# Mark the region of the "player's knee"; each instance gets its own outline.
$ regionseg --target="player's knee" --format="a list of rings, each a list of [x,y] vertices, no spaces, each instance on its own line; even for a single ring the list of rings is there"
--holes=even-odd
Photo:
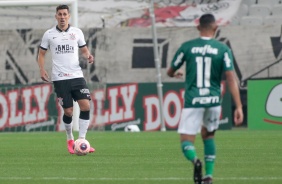
[[[201,134],[202,134],[202,138],[205,139],[209,138],[214,137],[216,130],[209,132],[207,129],[206,131],[202,131]]]
[[[203,139],[207,139],[213,137],[214,137],[214,136],[216,130],[210,131],[206,130],[208,129],[204,127],[204,129],[203,127],[201,132],[202,136]]]
[[[68,109],[64,109],[64,115],[71,117],[73,114],[73,108],[66,108]]]
[[[214,136],[215,132],[215,130],[211,132],[208,132],[207,130],[206,135],[208,137]]]
[[[90,115],[90,111],[89,110],[87,111],[80,111],[80,115],[79,118],[85,120],[89,120]]]
[[[90,111],[90,104],[88,100],[86,100],[81,102],[80,101],[79,106],[81,111]]]
[[[86,105],[85,107],[84,105],[81,109],[80,107],[81,111],[90,111],[90,105]]]

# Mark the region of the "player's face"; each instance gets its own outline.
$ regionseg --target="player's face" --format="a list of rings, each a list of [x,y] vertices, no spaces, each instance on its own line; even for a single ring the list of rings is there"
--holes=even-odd
[[[58,10],[55,16],[57,20],[59,27],[63,28],[67,26],[68,26],[68,22],[69,22],[70,15],[67,9],[60,9],[62,10]]]

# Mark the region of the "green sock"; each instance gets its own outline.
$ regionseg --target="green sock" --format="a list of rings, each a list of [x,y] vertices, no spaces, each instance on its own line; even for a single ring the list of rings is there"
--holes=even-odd
[[[215,156],[216,158],[215,154],[216,150],[215,149],[215,144],[214,139],[206,139],[208,140],[204,140],[204,146],[205,162],[205,166],[206,176],[208,176],[212,177],[214,168]]]
[[[182,150],[184,155],[189,161],[194,162],[195,158],[197,157],[196,154],[195,148],[193,143],[188,141],[185,141],[181,143]]]

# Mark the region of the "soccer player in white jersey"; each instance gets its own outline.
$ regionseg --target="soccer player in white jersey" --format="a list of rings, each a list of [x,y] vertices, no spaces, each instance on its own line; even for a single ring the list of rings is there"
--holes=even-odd
[[[89,51],[86,45],[83,32],[79,28],[73,27],[69,25],[70,14],[68,5],[59,5],[56,9],[56,13],[55,17],[57,21],[57,25],[54,27],[46,31],[43,36],[39,51],[38,59],[38,63],[42,80],[46,82],[50,82],[48,74],[44,68],[46,50],[50,48],[53,63],[51,81],[53,82],[55,91],[57,95],[59,103],[64,109],[63,121],[65,126],[67,137],[67,146],[69,154],[74,154],[73,146],[74,144],[74,138],[72,130],[73,100],[78,102],[80,108],[79,123],[79,139],[85,139],[89,124],[90,108],[90,93],[83,75],[83,73],[79,64],[79,49],[82,54],[88,61],[90,63],[94,63],[94,58]],[[96,150],[91,147],[90,152],[94,152]]]
[[[237,125],[241,124],[243,120],[242,106],[237,82],[235,76],[233,66],[233,58],[230,50],[227,46],[213,38],[217,27],[215,19],[212,14],[205,14],[200,17],[198,29],[200,33],[200,37],[186,42],[181,45],[177,51],[167,72],[168,76],[173,77],[179,77],[183,75],[182,71],[178,69],[185,63],[186,65],[185,88],[185,102],[178,129],[180,135],[181,147],[185,157],[194,164],[194,182],[197,184],[212,184],[212,179],[214,167],[214,163],[216,156],[216,152],[214,138],[216,130],[218,129],[221,109],[221,87],[220,85],[223,73],[224,74],[234,101],[236,108],[234,112],[234,123]],[[202,179],[202,163],[197,157],[196,151],[194,145],[195,138],[197,133],[200,128],[204,145],[205,163],[205,177]]]

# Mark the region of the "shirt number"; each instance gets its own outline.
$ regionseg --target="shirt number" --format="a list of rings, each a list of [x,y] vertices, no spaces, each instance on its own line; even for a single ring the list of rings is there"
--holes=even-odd
[[[206,87],[206,88],[210,87],[210,81],[211,67],[211,63],[212,59],[209,57],[196,57],[197,69],[197,87],[200,88]]]

